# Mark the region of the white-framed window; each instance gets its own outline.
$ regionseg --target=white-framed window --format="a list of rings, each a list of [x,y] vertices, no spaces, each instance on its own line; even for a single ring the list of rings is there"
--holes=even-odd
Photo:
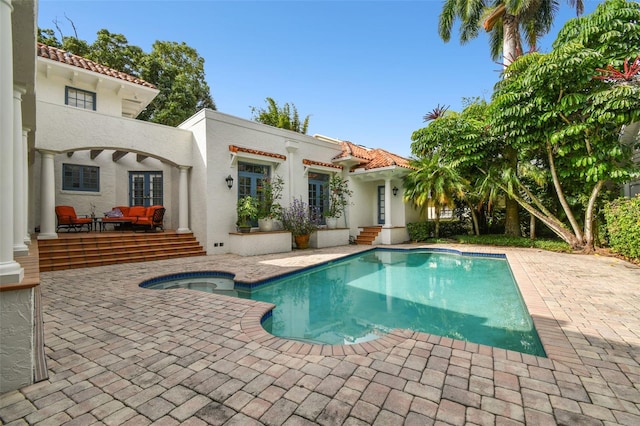
[[[68,86],[65,86],[65,104],[71,106],[96,111],[96,93]]]

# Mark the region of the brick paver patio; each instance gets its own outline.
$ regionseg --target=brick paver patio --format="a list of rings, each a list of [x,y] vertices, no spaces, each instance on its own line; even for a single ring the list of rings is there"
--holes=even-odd
[[[462,250],[506,253],[549,357],[542,358],[425,334],[398,330],[382,339],[352,346],[313,345],[271,337],[258,325],[262,314],[270,308],[267,304],[188,290],[157,291],[137,288],[141,281],[158,275],[195,270],[233,271],[240,280],[256,280],[361,250],[361,245],[256,257],[226,255],[41,273],[47,361],[50,375],[49,380],[0,395],[0,424],[208,425],[297,425],[312,424],[335,425],[523,424],[542,425],[640,424],[640,267],[613,258],[552,253],[538,250],[454,246]]]

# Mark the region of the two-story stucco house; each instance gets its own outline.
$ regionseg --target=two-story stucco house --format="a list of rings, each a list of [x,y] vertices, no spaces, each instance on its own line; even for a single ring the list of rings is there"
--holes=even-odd
[[[37,131],[29,178],[33,189],[40,188],[29,212],[29,230],[39,228],[38,239],[56,238],[54,205],[71,205],[86,215],[91,209],[100,213],[121,205],[164,205],[167,209],[164,226],[183,232],[193,232],[209,254],[233,252],[250,255],[232,241],[236,222],[236,200],[243,195],[255,195],[263,176],[279,176],[284,183],[282,204],[286,206],[294,196],[320,209],[326,208],[329,178],[336,173],[348,180],[354,195],[342,225],[354,237],[362,225],[381,225],[383,229],[377,242],[385,244],[403,242],[408,238],[404,225],[415,211],[406,208],[398,193],[403,177],[410,169],[408,160],[383,150],[367,149],[355,144],[317,135],[313,137],[208,110],[201,110],[176,128],[139,121],[133,118],[157,95],[157,90],[149,83],[53,47],[38,44],[36,85]],[[281,245],[266,245],[264,250],[283,251],[291,249],[289,241]],[[226,183],[229,175],[232,179],[232,188]],[[349,243],[346,232],[343,244]]]

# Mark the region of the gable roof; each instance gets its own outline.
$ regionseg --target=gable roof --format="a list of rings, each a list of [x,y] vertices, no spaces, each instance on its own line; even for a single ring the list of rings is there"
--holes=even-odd
[[[411,169],[410,160],[382,149],[372,149],[346,141],[341,141],[342,152],[333,158],[332,161],[337,161],[349,159],[357,160],[358,164],[352,167],[352,170],[358,168],[362,168],[366,170],[371,170],[395,166],[404,168]]]
[[[126,73],[108,67],[58,48],[46,45],[39,42],[37,44],[37,56],[52,60],[76,67],[108,76],[146,87],[156,89],[155,85],[144,80]]]

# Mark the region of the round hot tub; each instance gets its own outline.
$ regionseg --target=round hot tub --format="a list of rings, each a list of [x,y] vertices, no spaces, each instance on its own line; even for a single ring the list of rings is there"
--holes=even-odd
[[[200,271],[198,272],[193,272],[174,274],[157,277],[143,282],[138,286],[144,288],[158,290],[181,289],[188,289],[237,297],[237,293],[235,290],[234,274],[217,271]]]

